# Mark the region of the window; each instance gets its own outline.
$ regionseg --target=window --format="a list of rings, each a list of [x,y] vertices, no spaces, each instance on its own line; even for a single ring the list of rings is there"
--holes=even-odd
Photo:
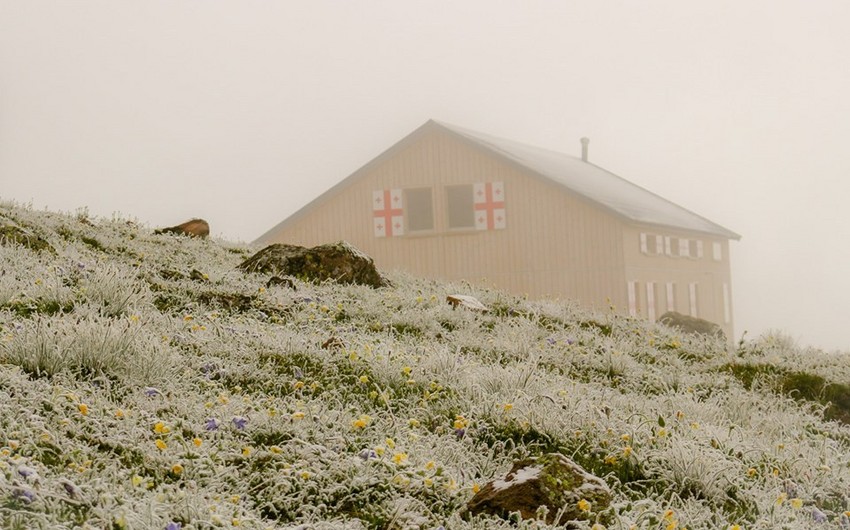
[[[720,242],[713,242],[712,246],[713,248],[713,259],[716,261],[721,261],[722,259],[722,246]]]
[[[407,230],[410,232],[434,230],[433,213],[433,204],[431,188],[405,189],[405,210],[407,226]]]
[[[688,240],[688,256],[692,258],[699,259],[703,258],[703,242],[700,240]]]
[[[451,186],[446,188],[447,194],[448,216],[448,227],[451,229],[472,228],[476,228],[475,215],[473,189],[473,185],[465,185],[461,186]]]
[[[642,253],[649,255],[657,255],[663,253],[663,238],[657,234],[640,233],[640,249]]]
[[[698,283],[689,283],[689,293],[690,315],[694,317],[698,317],[698,313],[697,288]]]
[[[672,282],[666,282],[666,297],[667,311],[676,311],[676,284]]]

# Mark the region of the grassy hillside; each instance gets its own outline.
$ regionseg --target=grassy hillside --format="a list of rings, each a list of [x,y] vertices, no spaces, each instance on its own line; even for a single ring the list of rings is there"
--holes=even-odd
[[[266,285],[269,276],[240,273],[235,267],[256,250],[223,242],[159,235],[130,221],[48,213],[2,203],[0,227],[12,220],[33,237],[22,238],[5,229],[0,261],[0,528],[102,528],[126,529],[284,528],[469,529],[548,528],[544,525],[482,517],[467,520],[459,514],[474,492],[524,457],[558,450],[606,481],[615,493],[608,529],[775,529],[850,528],[850,430],[848,426],[850,357],[800,349],[782,336],[770,335],[740,345],[732,352],[712,340],[687,337],[640,320],[585,311],[570,303],[536,302],[461,283],[445,284],[390,273],[394,288],[376,288],[295,282],[296,289]],[[451,293],[471,294],[493,309],[488,315],[450,308],[444,300]]]

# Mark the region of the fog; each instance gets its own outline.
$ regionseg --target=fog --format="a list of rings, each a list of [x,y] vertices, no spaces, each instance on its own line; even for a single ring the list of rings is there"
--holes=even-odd
[[[0,198],[52,209],[134,217],[152,227],[175,224],[197,215],[209,220],[214,236],[250,242],[430,118],[579,156],[581,136],[591,137],[589,160],[744,236],[731,250],[736,335],[752,337],[773,328],[807,345],[850,351],[850,277],[850,214],[844,203],[850,195],[850,31],[850,3],[842,1],[587,2],[567,1],[283,1],[247,0],[87,1],[0,0]]]

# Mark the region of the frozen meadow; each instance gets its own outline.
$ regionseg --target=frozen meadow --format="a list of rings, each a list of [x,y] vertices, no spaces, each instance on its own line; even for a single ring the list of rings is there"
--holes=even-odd
[[[729,346],[707,338],[692,337],[611,311],[592,313],[570,302],[534,301],[463,283],[446,284],[389,272],[393,287],[379,289],[330,283],[267,286],[268,275],[242,273],[235,267],[258,250],[227,242],[162,235],[131,221],[37,211],[10,203],[1,203],[0,224],[12,222],[50,245],[37,251],[0,233],[0,348],[0,528],[208,529],[212,528],[472,529],[555,528],[540,522],[464,516],[463,509],[474,493],[525,457],[559,451],[605,481],[614,493],[614,504],[603,514],[586,505],[592,521],[564,523],[568,528],[677,530],[850,528],[850,355],[803,348],[777,333]],[[474,296],[492,310],[486,314],[450,307],[445,296],[458,293]]]

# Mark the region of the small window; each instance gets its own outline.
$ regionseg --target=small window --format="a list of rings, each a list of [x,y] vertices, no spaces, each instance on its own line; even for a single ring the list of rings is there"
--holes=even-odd
[[[451,186],[446,188],[447,192],[448,218],[448,227],[451,229],[472,228],[476,228],[473,189],[473,185],[464,185],[462,186]]]
[[[643,254],[652,255],[657,255],[663,253],[663,238],[657,234],[640,233],[640,249]]]
[[[687,256],[691,258],[697,259],[701,259],[703,256],[703,242],[700,240],[684,240],[687,241]]]
[[[690,240],[686,239],[678,239],[678,255],[682,257],[691,257],[690,250]]]
[[[720,242],[719,242],[714,241],[712,247],[713,245],[713,259],[716,261],[721,261],[722,259],[722,246]]]
[[[407,228],[409,232],[434,230],[432,193],[430,188],[405,189],[405,209]]]

